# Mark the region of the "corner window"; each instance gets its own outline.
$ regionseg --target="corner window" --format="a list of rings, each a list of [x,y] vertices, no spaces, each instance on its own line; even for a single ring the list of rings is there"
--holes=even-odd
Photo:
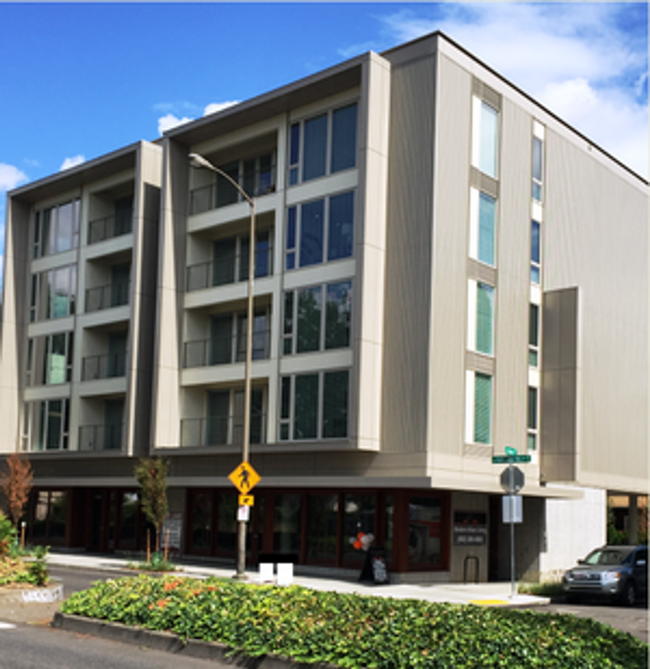
[[[38,258],[70,250],[78,247],[79,243],[80,208],[80,199],[75,199],[68,202],[36,212],[33,245],[33,257]]]
[[[299,441],[319,439],[346,438],[348,434],[349,370],[335,371],[305,374],[283,377],[281,381],[281,400],[279,428],[279,440]]]
[[[285,293],[284,300],[283,353],[287,355],[348,347],[350,342],[351,286],[351,280],[337,283],[303,288]]]
[[[285,246],[285,266],[286,270],[318,264],[325,262],[351,257],[353,252],[354,204],[354,191],[344,193],[290,207],[287,213],[287,224]]]
[[[289,186],[308,181],[354,167],[356,163],[357,103],[350,105],[292,124],[289,133]]]
[[[48,385],[68,382],[71,380],[73,351],[73,332],[54,334],[29,340],[27,354],[27,385]]]
[[[33,275],[30,296],[30,322],[61,318],[75,314],[76,298],[76,265],[69,265]]]

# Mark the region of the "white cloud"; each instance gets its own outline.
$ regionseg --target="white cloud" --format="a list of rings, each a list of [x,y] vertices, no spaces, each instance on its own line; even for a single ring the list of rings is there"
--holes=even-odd
[[[85,162],[85,157],[82,155],[77,155],[77,156],[66,158],[60,167],[60,171],[63,171],[72,168]]]
[[[174,115],[170,113],[158,119],[158,131],[161,136],[167,131],[175,127],[188,122],[195,120],[188,117],[179,118]]]
[[[27,181],[27,177],[24,173],[14,166],[8,164],[0,163],[0,192],[2,192],[13,189],[23,182]]]
[[[645,90],[647,79],[647,35],[640,30],[636,33],[619,29],[621,12],[634,11],[633,7],[615,3],[567,3],[513,3],[444,3],[425,9],[403,10],[381,18],[388,33],[402,43],[439,29],[607,151],[644,176],[648,174],[648,111]]]
[[[204,110],[204,116],[216,113],[234,105],[239,104],[240,101],[226,101],[228,102],[216,103],[211,103],[206,106]]]

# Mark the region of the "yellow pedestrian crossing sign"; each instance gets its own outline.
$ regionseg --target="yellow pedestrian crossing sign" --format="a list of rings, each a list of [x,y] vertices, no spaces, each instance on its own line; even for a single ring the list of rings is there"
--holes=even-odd
[[[260,480],[260,477],[248,462],[244,461],[233,470],[228,478],[239,491],[241,494],[248,494]]]
[[[254,495],[242,494],[240,496],[239,494],[238,506],[253,506],[254,504]]]

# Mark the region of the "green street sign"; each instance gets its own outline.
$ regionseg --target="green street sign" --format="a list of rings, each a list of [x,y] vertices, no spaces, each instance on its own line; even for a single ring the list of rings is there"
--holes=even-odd
[[[505,450],[505,454],[508,456],[516,456],[518,453],[517,449],[514,448],[506,445]]]
[[[530,455],[518,455],[501,455],[493,456],[491,460],[493,464],[500,464],[523,463],[528,463],[532,460]]]

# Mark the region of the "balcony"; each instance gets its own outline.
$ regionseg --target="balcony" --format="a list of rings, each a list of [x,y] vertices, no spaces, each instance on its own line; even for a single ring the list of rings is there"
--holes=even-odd
[[[112,215],[90,221],[88,228],[88,243],[89,245],[130,233],[132,230],[132,224],[133,210],[117,215]]]
[[[230,364],[245,361],[246,345],[245,332],[241,332],[239,336],[224,337],[185,342],[184,349],[183,368],[191,368]],[[264,360],[270,358],[270,341],[271,333],[269,328],[253,332],[252,360]]]
[[[220,167],[238,183],[249,196],[257,197],[276,192],[276,170],[271,153],[254,159],[234,162]],[[215,182],[190,190],[190,215],[198,214],[242,201],[242,197],[230,183],[221,176],[216,176]]]
[[[88,313],[125,305],[129,303],[129,299],[130,281],[124,281],[88,289],[86,290],[85,311]]]
[[[111,378],[124,377],[126,372],[126,352],[122,352],[124,353],[89,356],[83,358],[82,363],[82,373],[81,377],[82,381],[98,380]]]
[[[243,438],[243,416],[234,416],[230,415],[181,420],[181,447],[230,446],[241,446]],[[250,444],[266,444],[266,414],[252,413],[250,428]]]
[[[188,266],[186,272],[186,293],[211,287],[231,284],[248,280],[248,252],[242,253],[228,257]],[[264,248],[258,248],[255,254],[255,278],[262,278],[272,275],[273,247],[266,244]],[[256,245],[261,246],[259,238]]]
[[[101,424],[99,425],[92,425],[80,426],[79,431],[79,451],[95,451],[120,450],[122,446],[122,442],[123,424]]]

